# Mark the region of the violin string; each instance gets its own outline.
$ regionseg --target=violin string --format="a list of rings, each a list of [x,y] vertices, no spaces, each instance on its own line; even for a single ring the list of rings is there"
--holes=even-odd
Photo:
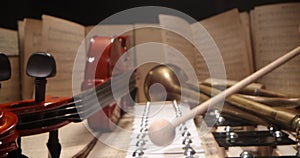
[[[89,90],[85,91],[84,92],[79,94],[80,95],[75,96],[71,99],[74,101],[67,104],[65,105],[71,104],[74,102],[82,101],[83,102],[88,102],[85,104],[91,103],[89,102],[93,101],[96,103],[98,103],[99,98],[102,103],[106,103],[106,102],[102,100],[104,100],[109,97],[111,97],[108,99],[111,100],[110,98],[113,98],[110,84],[111,83],[109,79],[108,81],[100,85],[95,87],[96,88],[90,88]],[[125,85],[123,84],[118,83],[124,79],[124,75],[123,77],[122,75],[120,79],[119,77],[116,83],[118,85]],[[134,81],[135,80],[131,80],[129,83],[129,85],[132,85]],[[126,87],[120,87],[122,88],[117,88],[115,89],[122,90],[123,88],[125,89]],[[97,97],[98,99],[96,99]]]
[[[81,93],[74,97],[77,98],[89,98],[94,97],[93,93],[94,95],[95,91],[97,96],[101,94],[100,93],[106,92],[107,91],[111,91],[111,79],[113,78],[117,78],[113,81],[115,81],[114,84],[119,85],[123,82],[124,82],[125,79],[129,77],[130,73],[130,72],[126,73],[125,73],[113,76],[113,77],[99,86],[94,87],[96,88],[91,88],[82,93]],[[131,80],[133,79],[131,76]],[[104,87],[106,88],[103,88]]]
[[[77,112],[75,111],[66,113],[67,111],[68,110],[64,110],[65,113],[57,115],[52,116],[47,118],[39,119],[33,121],[25,122],[21,123],[20,126],[25,125],[32,125],[34,123],[42,123],[46,121],[62,119],[60,120],[67,120],[65,119],[76,122],[81,121],[87,118],[97,110],[100,109],[97,107],[96,109],[95,106],[91,106],[90,108],[86,108],[83,110],[79,112]],[[32,126],[28,126],[30,127]],[[81,117],[78,117],[79,116]]]
[[[78,109],[76,110],[82,111],[88,108],[93,107],[99,107],[99,103],[100,104],[106,105],[104,104],[110,104],[107,102],[110,102],[112,97],[113,100],[113,98],[110,93],[106,93],[103,95],[103,94],[100,96],[97,96],[101,98],[94,98],[93,100],[88,100],[88,102],[83,103],[83,100],[77,100],[72,102],[65,105],[60,108],[52,110],[46,111],[45,110],[44,114],[55,113],[73,109]],[[32,117],[36,115],[36,116],[40,116],[40,114],[39,113],[35,113],[33,114],[27,114],[27,116]],[[76,106],[73,105],[76,104]],[[97,99],[101,99],[99,100]],[[98,102],[100,101],[100,103]],[[95,108],[94,110],[96,110]],[[95,105],[96,104],[98,105]]]
[[[79,121],[83,120],[87,118],[91,115],[100,108],[95,106],[90,106],[89,108],[85,108],[79,112],[65,113],[64,113],[61,115],[56,115],[46,118],[36,120],[32,121],[26,122],[21,123],[20,125],[25,126],[31,124],[31,125],[35,123],[42,123],[46,121],[56,120],[61,119],[68,119],[74,121]],[[74,108],[70,110],[78,109],[73,107]],[[68,110],[61,110],[65,112]],[[80,117],[80,118],[78,117],[79,115]]]
[[[95,98],[91,101],[92,100],[88,100],[88,102],[83,103],[82,100],[78,100],[67,104],[57,109],[46,111],[42,114],[45,115],[49,115],[52,113],[56,114],[55,113],[67,111],[74,109],[79,110],[77,113],[83,112],[91,108],[92,108],[92,111],[98,111],[101,107],[101,105],[105,105],[110,103],[112,99],[114,99],[110,93],[106,93],[103,95],[99,97],[101,98]],[[36,113],[32,114],[28,114],[24,117],[23,115],[23,118],[24,120],[27,115],[27,117],[31,117],[40,116],[40,113]],[[80,117],[85,117],[82,119],[84,119],[89,116],[84,115]],[[90,112],[91,114],[89,115],[92,115],[92,112]],[[131,88],[132,91],[133,88]],[[75,106],[73,105],[76,104]],[[130,86],[132,87],[134,86]],[[100,99],[100,103],[99,102]],[[98,105],[100,104],[100,106]],[[22,117],[21,115],[20,117]]]
[[[90,101],[90,99],[85,97],[81,100],[83,100],[83,105],[96,105],[94,109],[96,111],[98,111],[101,107],[102,105],[106,105],[105,106],[109,104],[114,100],[114,95],[113,97],[112,92],[110,88],[109,91],[104,92],[104,97],[102,91],[98,89],[97,94],[96,92],[97,97],[92,97]],[[117,91],[123,95],[120,96],[116,96],[119,97],[123,96],[126,92],[126,84],[118,83],[116,84],[120,86],[117,87]],[[130,90],[131,91],[133,90],[135,85],[135,82],[132,78],[129,84]],[[83,109],[86,109],[86,107],[83,107]],[[91,113],[89,116],[92,115]],[[123,80],[118,80],[121,81]],[[78,109],[80,108],[79,106]],[[100,99],[99,97],[100,95]],[[99,105],[100,103],[100,107]]]
[[[96,98],[94,97],[86,99],[87,98],[81,96],[88,96],[90,95],[83,95],[75,98],[82,98],[80,99],[76,99],[72,102],[68,103],[57,109],[46,111],[43,114],[44,116],[49,115],[52,117],[46,118],[42,118],[42,119],[24,122],[21,122],[20,125],[23,125],[35,123],[39,123],[45,121],[56,119],[73,119],[77,121],[80,121],[90,116],[94,113],[107,105],[113,101],[110,100],[114,99],[112,95],[111,91],[107,91],[107,89],[110,89],[109,82],[105,82],[102,86],[97,86],[96,90],[97,96]],[[131,80],[129,84],[131,88],[130,87],[130,91],[134,89],[135,81]],[[57,116],[57,115],[51,116],[51,113],[52,114],[56,114],[59,112],[63,112],[62,115]],[[118,90],[122,90],[126,88],[127,87],[121,86],[121,88],[117,88]],[[67,111],[74,110],[75,108],[76,112],[68,113],[66,113]],[[29,118],[34,116],[34,114],[26,114]],[[35,113],[36,116],[40,116],[40,113]],[[106,90],[106,92],[102,93],[104,90]],[[25,117],[23,116],[25,120],[26,116]],[[120,80],[118,79],[118,81],[122,81]]]

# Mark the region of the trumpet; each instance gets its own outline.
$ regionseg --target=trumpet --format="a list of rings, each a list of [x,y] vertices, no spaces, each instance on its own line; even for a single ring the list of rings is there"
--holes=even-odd
[[[296,131],[300,126],[300,117],[299,112],[295,109],[281,108],[265,104],[246,97],[242,95],[237,94],[233,94],[225,100],[225,103],[221,112],[223,114],[228,116],[241,118],[255,123],[257,124],[268,125],[272,124],[273,125],[286,130]],[[186,76],[181,72],[178,67],[174,66],[159,65],[151,70],[148,74],[145,81],[144,87],[146,94],[147,99],[151,101],[152,95],[150,98],[149,90],[152,84],[156,83],[160,83],[165,87],[167,94],[166,100],[175,100],[179,101],[182,99],[188,100],[190,102],[194,102],[199,101],[200,103],[205,101],[221,92],[213,86],[210,86],[206,83],[201,84],[197,87],[187,83],[183,85],[181,81],[186,81]],[[260,90],[260,93],[267,94],[267,96],[288,97],[284,94],[265,90]],[[241,90],[244,92],[254,92],[251,86]],[[156,100],[160,100],[159,96],[163,96],[159,92],[155,92]],[[280,103],[285,103],[283,102],[279,102],[279,99],[276,100]],[[177,75],[173,72],[177,72],[179,71]],[[196,89],[201,90],[196,92]]]

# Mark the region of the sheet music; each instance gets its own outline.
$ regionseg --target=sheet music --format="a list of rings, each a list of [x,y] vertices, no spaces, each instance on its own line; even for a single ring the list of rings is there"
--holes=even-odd
[[[7,55],[11,56],[16,55],[14,56],[19,55],[18,40],[18,35],[17,31],[8,29],[0,28],[0,52],[5,53]]]
[[[294,48],[300,45],[300,35],[298,31],[299,24],[300,18],[300,3],[286,3],[284,4],[280,4],[263,6],[257,7],[253,10],[251,19],[253,24],[252,30],[255,43],[254,44],[255,50],[256,70],[264,66]],[[299,87],[300,89],[300,73],[299,68],[300,64],[300,56],[297,56],[292,60],[286,63],[269,74],[265,76],[259,81],[265,84],[266,88],[272,90],[284,92],[284,93],[299,96],[300,94]]]
[[[254,60],[252,48],[251,34],[250,27],[251,23],[250,25],[250,17],[249,13],[245,11],[246,12],[241,12],[240,15],[241,23],[244,29],[245,35],[246,45],[247,49],[247,53],[249,61],[250,69],[251,73],[254,72]]]
[[[190,24],[184,19],[174,16],[161,14],[160,16],[159,14],[159,19],[161,27],[165,30],[161,31],[162,35],[162,39],[163,43],[167,44],[168,47],[164,47],[164,50],[166,63],[177,65],[179,67],[188,75],[186,76],[191,76],[196,75],[195,70],[196,70],[195,63],[196,52],[193,43],[193,36],[191,31]]]
[[[8,57],[10,61],[11,67],[11,77],[9,80],[1,82],[0,95],[0,99],[1,103],[3,103],[11,101],[15,101],[20,99],[20,93],[19,64],[19,55],[18,42],[18,38],[17,31],[8,29],[0,28],[0,52],[6,54]]]
[[[48,95],[63,96],[69,96],[73,95],[73,92],[78,93],[81,91],[81,84],[84,78],[85,59],[86,55],[84,39],[85,33],[85,28],[78,24],[61,19],[54,17],[43,15],[42,17],[43,21],[42,44],[45,51],[53,55],[56,61],[57,70],[56,77],[48,79],[47,93]],[[74,65],[75,58],[78,59]],[[71,84],[73,80],[73,85]]]
[[[237,9],[232,10],[228,11],[201,21],[200,22],[207,30],[210,34],[216,43],[222,55],[225,66],[227,78],[234,80],[239,80],[247,76],[251,73],[251,68],[250,70],[251,65],[249,62],[246,41],[246,34],[244,30],[240,19],[240,15]],[[203,61],[201,60],[195,63],[200,63]],[[196,40],[201,40],[200,38]],[[202,69],[197,68],[200,70]]]
[[[176,134],[175,139],[172,144],[165,147],[161,147],[153,144],[147,134],[143,139],[144,139],[147,145],[143,146],[145,154],[141,157],[177,157],[184,156],[184,148],[183,150],[184,145],[182,143],[184,138],[183,138],[181,129],[178,126],[176,129]],[[174,108],[172,104],[170,103],[165,104],[161,102],[156,102],[154,103],[150,103],[150,111],[148,115],[149,119],[149,125],[153,121],[160,119],[165,119],[170,121],[176,117],[176,113]],[[136,138],[140,134],[141,126],[141,122],[143,118],[142,114],[146,106],[136,105],[134,112],[135,117],[133,123],[131,139],[126,158],[133,158],[133,152],[138,148],[136,144],[139,139]],[[199,138],[197,130],[193,120],[186,121],[185,127],[188,127],[188,130],[192,136],[188,137],[192,140],[191,146],[196,152],[196,156],[200,157],[204,157],[204,150],[201,145],[201,141]],[[179,105],[181,112],[185,113],[189,111],[189,106],[183,105]]]
[[[160,45],[156,45],[155,43],[161,44],[162,43],[162,39],[161,34],[162,29],[160,29],[158,24],[135,24],[134,27],[135,48],[136,56],[136,61],[137,65],[143,64],[143,63],[151,61],[161,62],[165,62],[164,51],[162,46]]]
[[[215,62],[216,60],[214,54],[216,50],[216,46],[213,42],[212,44],[212,38],[202,26],[199,26],[201,24],[197,23],[193,23],[192,25],[191,23],[191,27],[193,35],[197,35],[198,36],[193,36],[193,38],[195,42],[199,48],[201,52],[196,51],[198,52],[195,55],[195,68],[197,76],[200,82],[206,79],[212,77],[209,75],[211,75],[208,69],[208,67],[206,63],[217,63]],[[215,78],[221,78],[223,73],[221,72],[219,72]],[[207,54],[205,60],[201,53],[205,53]],[[199,27],[200,27],[203,29],[199,29]],[[215,70],[218,71],[220,70]]]
[[[20,38],[20,44],[24,43],[22,47],[21,45],[20,61],[21,81],[22,99],[30,99],[33,97],[34,87],[34,78],[30,77],[26,74],[26,67],[28,60],[32,53],[39,52],[37,51],[42,51],[42,22],[41,20],[33,19],[24,19],[23,24],[22,24],[18,26],[19,30],[23,29],[23,38]],[[19,33],[22,33],[22,32],[19,31]]]
[[[139,90],[137,96],[137,100],[140,102],[144,102],[147,100],[145,95],[144,88],[144,84],[145,78],[147,74],[151,69],[159,64],[160,63],[154,63],[154,62],[158,62],[165,63],[165,60],[164,49],[162,45],[162,41],[161,32],[162,30],[158,24],[135,24],[134,27],[134,37],[135,45],[134,49],[136,57],[136,65],[140,65],[137,70],[136,72],[137,78],[136,83],[137,87]]]

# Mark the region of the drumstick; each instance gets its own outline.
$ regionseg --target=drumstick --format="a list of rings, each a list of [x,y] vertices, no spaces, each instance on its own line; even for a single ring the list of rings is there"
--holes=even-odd
[[[173,119],[172,122],[163,119],[154,121],[150,126],[148,131],[149,135],[150,138],[153,143],[160,146],[165,146],[171,144],[175,136],[175,128],[179,125],[193,118],[197,115],[200,114],[204,114],[207,110],[209,106],[215,105],[225,100],[225,98],[237,92],[249,84],[255,81],[259,78],[267,74],[278,67],[296,56],[300,54],[300,46],[299,46],[294,49],[262,68],[249,76],[245,78],[236,84],[215,96],[199,105],[187,113],[183,115],[180,117]]]

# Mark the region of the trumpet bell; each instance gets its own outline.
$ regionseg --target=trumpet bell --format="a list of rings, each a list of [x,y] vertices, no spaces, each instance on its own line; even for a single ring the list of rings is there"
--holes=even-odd
[[[145,95],[149,101],[159,101],[172,100],[177,99],[175,100],[180,101],[181,91],[180,81],[183,80],[187,80],[187,76],[179,68],[173,65],[158,65],[150,70],[147,75],[144,84]]]

